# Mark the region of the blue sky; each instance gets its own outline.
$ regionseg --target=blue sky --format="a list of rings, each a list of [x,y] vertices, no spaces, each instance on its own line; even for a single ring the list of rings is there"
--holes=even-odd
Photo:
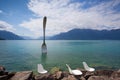
[[[66,32],[70,30],[75,28],[86,29],[94,29],[101,30],[105,29],[109,30],[114,29],[120,29],[120,0],[0,0],[0,30],[5,30],[13,32],[19,35],[25,36],[29,36],[35,38],[42,36],[42,20],[44,16],[47,16],[48,20],[47,21],[46,35],[49,36],[51,36],[62,32]]]

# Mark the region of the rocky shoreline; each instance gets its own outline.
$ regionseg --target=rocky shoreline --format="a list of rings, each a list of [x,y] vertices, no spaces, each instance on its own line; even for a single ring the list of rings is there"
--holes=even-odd
[[[80,69],[83,73],[81,76],[75,76],[68,73],[70,72],[66,71],[62,71],[58,69],[53,68],[52,70],[52,74],[51,72],[49,72],[45,74],[33,74],[33,71],[28,71],[12,72],[7,72],[3,66],[0,66],[0,80],[120,80],[120,69],[118,70],[97,70],[93,72],[90,72]]]

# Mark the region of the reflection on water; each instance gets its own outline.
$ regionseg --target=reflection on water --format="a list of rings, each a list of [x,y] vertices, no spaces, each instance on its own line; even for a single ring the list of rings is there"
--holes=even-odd
[[[42,64],[46,64],[47,58],[47,54],[42,53],[41,56],[41,62]]]
[[[42,54],[47,54],[47,46],[45,42],[43,42],[41,49],[42,50]]]
[[[57,66],[64,70],[66,68],[65,64],[68,63],[67,64],[71,65],[72,68],[83,68],[82,62],[85,61],[91,66],[96,68],[99,69],[103,69],[110,68],[119,69],[120,67],[120,41],[110,40],[112,41],[98,40],[76,40],[78,41],[72,40],[48,40],[46,44],[47,44],[48,53],[46,54],[42,54],[41,52],[40,45],[42,45],[42,40],[13,40],[15,41],[9,40],[3,40],[5,41],[0,41],[0,64],[6,67],[7,70],[15,71],[26,70],[30,70],[37,71],[36,65],[42,63],[45,68],[49,70],[50,69],[53,67]]]

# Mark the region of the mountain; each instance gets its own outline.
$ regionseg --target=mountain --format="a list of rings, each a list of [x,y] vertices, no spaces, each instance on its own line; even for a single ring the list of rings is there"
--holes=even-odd
[[[0,40],[4,40],[6,39],[0,38]]]
[[[0,30],[0,37],[1,39],[10,40],[23,40],[23,38],[11,32],[3,30]]]
[[[57,40],[120,40],[120,29],[110,30],[99,30],[85,29],[74,29],[72,30],[71,30],[67,32],[61,33],[57,35],[51,37],[50,39]]]

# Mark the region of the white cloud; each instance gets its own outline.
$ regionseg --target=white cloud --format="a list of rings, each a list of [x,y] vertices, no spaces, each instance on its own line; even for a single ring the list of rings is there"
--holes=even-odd
[[[8,22],[2,21],[0,19],[0,30],[4,30],[12,32],[14,32],[15,29],[14,29],[12,25],[7,23]]]
[[[106,29],[116,29],[120,28],[120,13],[112,9],[116,7],[116,6],[120,4],[120,1],[118,0],[112,0],[108,2],[103,2],[96,5],[92,5],[91,7],[85,9],[82,7],[86,6],[86,3],[84,1],[83,3],[77,2],[70,2],[73,0],[30,0],[30,2],[28,4],[28,8],[36,15],[37,19],[30,19],[29,21],[25,21],[19,25],[22,26],[28,29],[34,33],[36,37],[41,36],[42,36],[42,18],[45,16],[49,17],[48,18],[47,24],[47,28],[46,35],[49,36],[54,35],[58,33],[63,32],[70,30],[74,28],[88,29],[99,29],[97,30]],[[91,2],[90,4],[92,4]]]

